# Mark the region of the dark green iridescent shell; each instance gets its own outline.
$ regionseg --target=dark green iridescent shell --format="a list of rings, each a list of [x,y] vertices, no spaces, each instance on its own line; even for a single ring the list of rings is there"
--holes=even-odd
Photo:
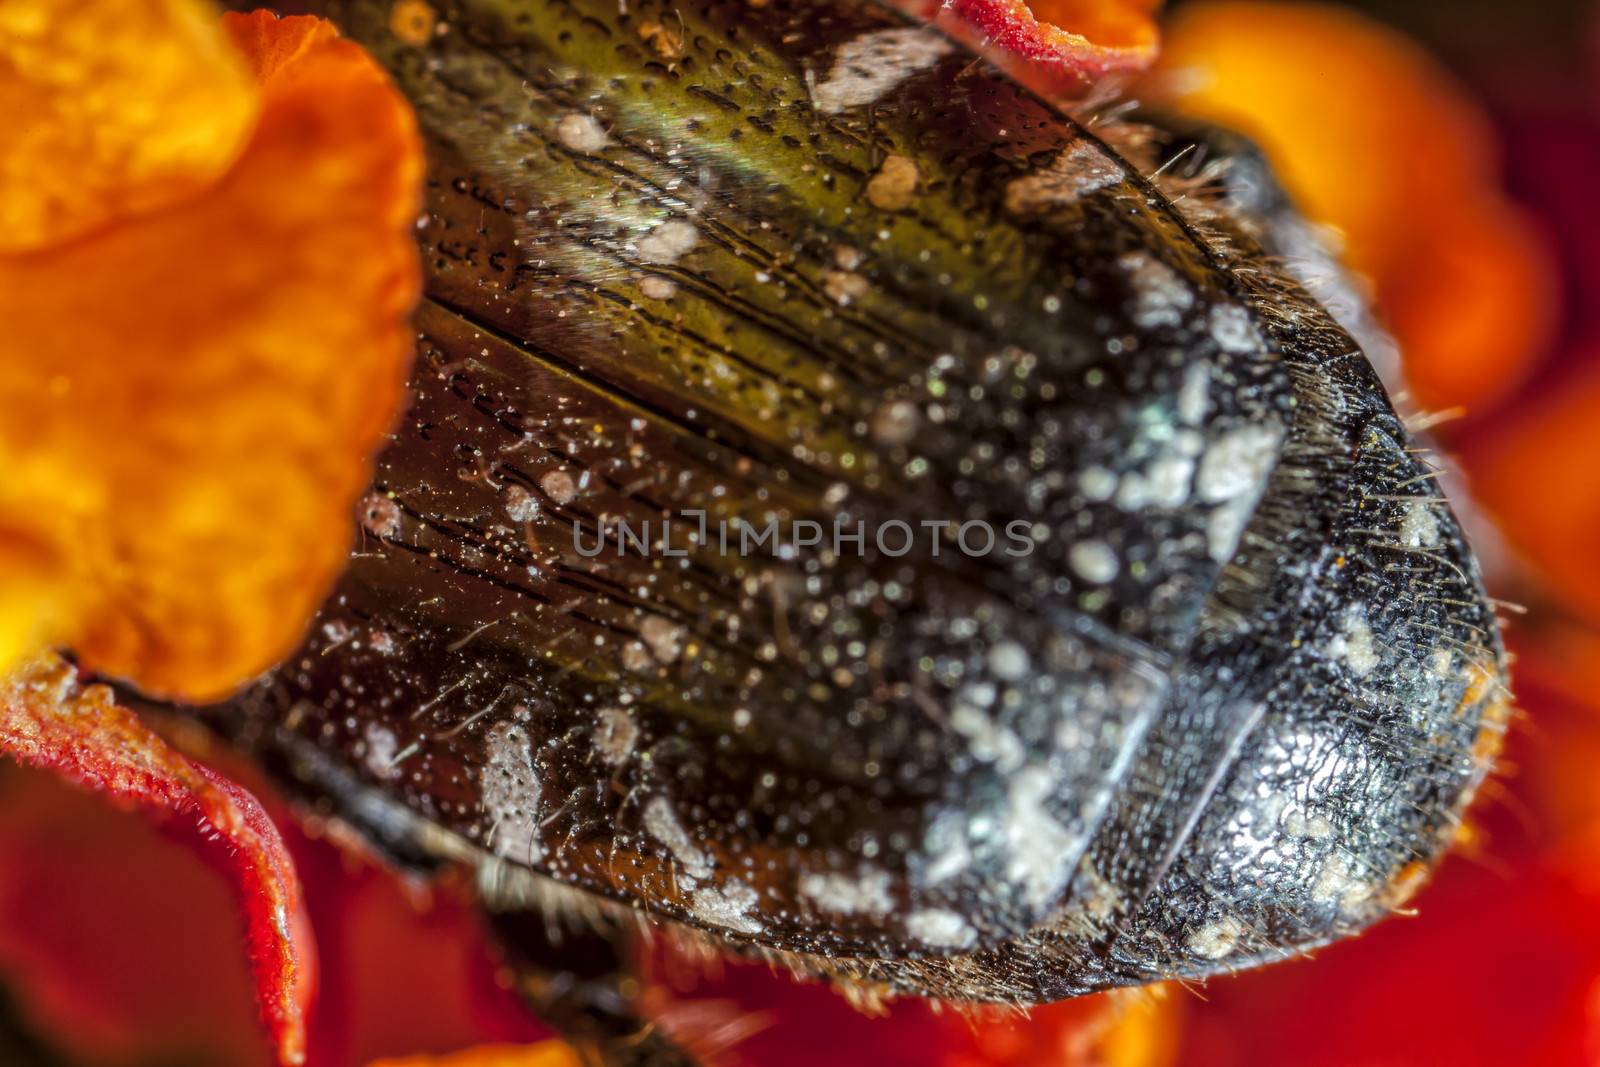
[[[1158,142],[1112,126],[1120,151],[938,33],[867,1],[456,0],[439,4],[439,31],[419,47],[392,34],[387,0],[323,7],[384,62],[419,111],[431,158],[415,401],[382,458],[350,567],[302,651],[227,712],[231,726],[388,845],[460,857],[642,909],[814,970],[895,990],[959,998],[1035,1001],[1169,975],[1199,975],[1273,958],[1354,931],[1390,910],[1447,841],[1483,767],[1502,701],[1496,625],[1455,522],[1366,361],[1340,327],[1262,257],[1255,227],[1230,215],[1224,191],[1198,189],[1183,211],[1131,162]],[[790,529],[810,519],[825,544],[745,554],[717,543],[721,523]],[[653,546],[584,554],[605,524],[648,524]],[[905,554],[879,549],[878,535],[900,522],[916,535]]]

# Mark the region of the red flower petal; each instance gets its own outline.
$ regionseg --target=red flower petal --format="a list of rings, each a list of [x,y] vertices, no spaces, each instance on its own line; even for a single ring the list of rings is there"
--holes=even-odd
[[[283,1064],[300,1064],[306,1059],[305,1016],[314,983],[314,954],[299,883],[282,840],[259,802],[243,788],[172,750],[131,712],[115,704],[110,690],[102,686],[81,687],[74,669],[52,656],[0,682],[0,751],[144,811],[189,815],[216,836],[245,914],[247,936],[262,1012]]]
[[[951,0],[950,6],[998,46],[1052,72],[1088,79],[1116,71],[1142,69],[1155,59],[1160,39],[1153,16],[1160,0]]]

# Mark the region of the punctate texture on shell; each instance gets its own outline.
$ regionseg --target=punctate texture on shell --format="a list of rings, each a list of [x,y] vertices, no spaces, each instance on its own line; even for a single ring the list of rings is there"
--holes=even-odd
[[[394,35],[387,2],[329,4],[325,11],[381,58],[416,106],[430,146],[430,207],[420,233],[429,268],[412,409],[383,457],[350,567],[305,647],[223,720],[396,853],[470,859],[529,896],[628,904],[813,972],[893,992],[1024,1002],[1268,961],[1355,931],[1399,905],[1449,840],[1498,736],[1505,705],[1496,624],[1453,516],[1363,356],[1337,323],[1261,256],[1272,230],[1244,217],[1226,183],[1149,181],[1162,140],[1138,125],[1080,126],[933,31],[862,0],[799,3],[477,0],[438,3],[436,33]],[[828,532],[819,545],[722,550],[722,523],[788,535],[809,520]],[[604,528],[650,523],[639,543],[586,554]]]

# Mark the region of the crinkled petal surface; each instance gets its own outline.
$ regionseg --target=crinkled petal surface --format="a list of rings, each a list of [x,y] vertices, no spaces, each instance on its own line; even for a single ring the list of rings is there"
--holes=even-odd
[[[237,163],[209,188],[166,208],[115,221],[78,240],[0,259],[0,470],[0,671],[43,641],[73,647],[87,668],[131,679],[147,691],[193,699],[220,697],[287,653],[346,559],[354,501],[369,478],[371,457],[400,408],[413,346],[406,321],[419,293],[419,261],[411,230],[419,209],[421,149],[410,109],[369,56],[316,20],[230,15],[225,24],[262,80],[259,122]]]
[[[44,768],[120,802],[157,814],[174,813],[191,816],[216,834],[245,915],[247,935],[262,1012],[283,1063],[296,1065],[305,1059],[305,1015],[314,984],[314,956],[299,883],[280,836],[258,801],[246,790],[173,751],[132,713],[116,704],[104,686],[79,687],[75,670],[57,658],[47,656],[0,682],[0,750],[27,764]]]
[[[993,44],[1045,68],[1089,79],[1115,71],[1142,69],[1155,59],[1160,41],[1154,16],[1160,0],[951,0],[950,6],[987,36]]]
[[[214,182],[238,158],[255,122],[259,101],[248,72],[209,4],[202,0],[8,0],[0,6],[0,111],[9,117],[0,126],[0,253],[40,247],[88,231],[113,219],[171,204]]]
[[[311,52],[338,39],[340,34],[334,24],[323,19],[307,17],[279,18],[262,9],[247,15],[229,14],[224,21],[225,30],[236,44],[257,80],[268,85],[283,71],[291,70]]]

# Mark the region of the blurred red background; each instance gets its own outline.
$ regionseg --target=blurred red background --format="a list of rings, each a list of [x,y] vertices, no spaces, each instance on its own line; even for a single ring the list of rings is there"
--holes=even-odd
[[[1470,123],[1481,122],[1485,174],[1525,215],[1509,238],[1497,211],[1464,194],[1435,211],[1421,236],[1393,222],[1427,198],[1416,175],[1449,165],[1458,142],[1430,127],[1438,105],[1407,84],[1328,81],[1316,196],[1336,202],[1349,188],[1338,165],[1393,183],[1365,233],[1353,224],[1345,234],[1430,408],[1466,408],[1435,431],[1445,451],[1458,457],[1487,521],[1478,528],[1498,595],[1528,606],[1509,626],[1519,707],[1500,772],[1473,810],[1472,834],[1403,917],[1311,958],[1207,984],[1040,1008],[1026,1020],[974,1019],[909,1003],[870,1019],[823,987],[798,985],[761,967],[731,964],[711,974],[659,957],[650,972],[663,989],[664,1012],[717,1048],[717,1063],[763,1065],[1018,1065],[1378,1067],[1600,1064],[1600,461],[1600,135],[1600,7],[1588,0],[1373,0],[1349,6],[1419,41],[1464,89]],[[0,1063],[167,1067],[266,1064],[234,907],[225,886],[178,829],[156,829],[39,774],[0,764],[0,976],[11,1002],[0,1025]],[[303,879],[322,961],[322,989],[312,1021],[313,1067],[363,1067],[378,1059],[544,1037],[506,989],[460,886],[408,885],[283,819]],[[1278,54],[1285,67],[1361,62],[1307,29],[1300,54]],[[1221,24],[1243,40],[1266,32],[1243,6]],[[1183,2],[1176,17],[1224,18]]]

